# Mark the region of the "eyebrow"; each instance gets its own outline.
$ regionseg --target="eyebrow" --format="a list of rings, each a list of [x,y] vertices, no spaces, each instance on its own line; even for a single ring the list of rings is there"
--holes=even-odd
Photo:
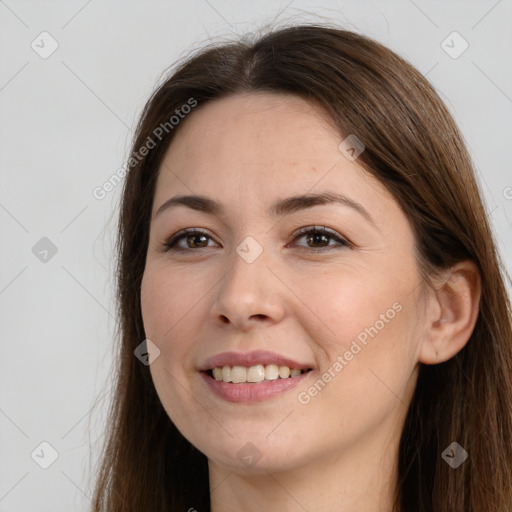
[[[344,195],[330,192],[321,192],[294,196],[279,200],[269,208],[269,213],[271,217],[276,217],[290,214],[305,209],[320,205],[336,203],[349,207],[356,211],[366,219],[371,224],[378,229],[375,221],[366,209],[359,203]],[[179,195],[166,200],[158,209],[152,220],[157,218],[160,214],[172,207],[179,206],[185,206],[194,210],[217,216],[224,214],[224,206],[219,202],[209,197],[198,195]]]

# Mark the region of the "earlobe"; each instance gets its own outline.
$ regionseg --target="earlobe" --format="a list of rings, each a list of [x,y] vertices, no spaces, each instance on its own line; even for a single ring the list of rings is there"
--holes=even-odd
[[[474,329],[478,316],[481,291],[481,279],[476,265],[470,261],[462,261],[454,265],[444,276],[435,287],[430,297],[431,307],[427,308],[427,316],[425,324],[426,332],[420,348],[418,361],[428,365],[435,364],[447,361],[457,354],[468,342]]]

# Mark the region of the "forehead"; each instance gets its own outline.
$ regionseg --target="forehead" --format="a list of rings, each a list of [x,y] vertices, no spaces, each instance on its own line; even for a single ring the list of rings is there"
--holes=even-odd
[[[277,155],[293,157],[294,153],[305,156],[300,147],[285,146],[300,141],[307,146],[318,146],[320,139],[338,139],[339,135],[327,113],[321,107],[309,103],[297,96],[279,93],[260,92],[239,94],[211,101],[193,111],[179,128],[169,150],[170,154],[177,157],[184,154],[190,156],[203,150],[210,149],[217,158],[225,156],[222,150],[227,149],[231,159],[240,154],[248,154],[252,151],[264,147],[266,151],[256,156],[262,162]],[[330,142],[325,140],[326,146]]]
[[[212,101],[198,108],[182,122],[163,160],[159,173],[155,201],[155,209],[172,193],[209,195],[223,200],[271,202],[279,197],[319,190],[331,190],[360,198],[367,196],[370,201],[378,196],[392,200],[383,185],[355,162],[350,161],[337,149],[343,138],[326,112],[321,108],[297,96],[271,93],[237,95]]]

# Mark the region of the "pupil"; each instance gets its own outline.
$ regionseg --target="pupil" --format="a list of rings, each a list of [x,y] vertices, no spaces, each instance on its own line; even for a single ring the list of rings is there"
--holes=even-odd
[[[192,235],[188,237],[188,239],[189,243],[194,244],[194,242],[193,241],[199,238],[201,238],[205,239],[207,237],[204,235]]]
[[[308,240],[309,242],[313,241],[313,243],[322,243],[321,241],[317,241],[317,237],[323,237],[324,241],[329,237],[324,234],[311,234],[313,235],[309,235]]]

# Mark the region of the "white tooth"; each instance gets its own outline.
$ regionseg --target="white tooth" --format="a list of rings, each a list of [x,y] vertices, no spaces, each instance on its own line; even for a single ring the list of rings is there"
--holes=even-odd
[[[247,380],[247,371],[245,367],[241,366],[233,366],[231,370],[231,378],[234,383],[239,383],[246,382]]]
[[[214,367],[216,368],[213,368],[213,376],[217,381],[223,380],[223,375],[222,368],[218,367]]]
[[[270,364],[265,366],[264,373],[264,378],[267,380],[274,380],[278,378],[279,376],[279,367],[274,364]]]
[[[288,367],[284,366],[280,366],[279,369],[279,377],[285,379],[283,378],[288,378],[290,375],[290,370]]]
[[[232,382],[232,375],[231,367],[229,366],[224,366],[222,369],[222,380],[225,382]]]
[[[266,374],[265,369],[262,365],[258,365],[254,366],[251,366],[247,371],[247,381],[250,382],[262,382],[265,378]]]
[[[291,373],[291,377],[295,377],[301,374],[301,370],[299,369],[292,369],[290,375]]]

